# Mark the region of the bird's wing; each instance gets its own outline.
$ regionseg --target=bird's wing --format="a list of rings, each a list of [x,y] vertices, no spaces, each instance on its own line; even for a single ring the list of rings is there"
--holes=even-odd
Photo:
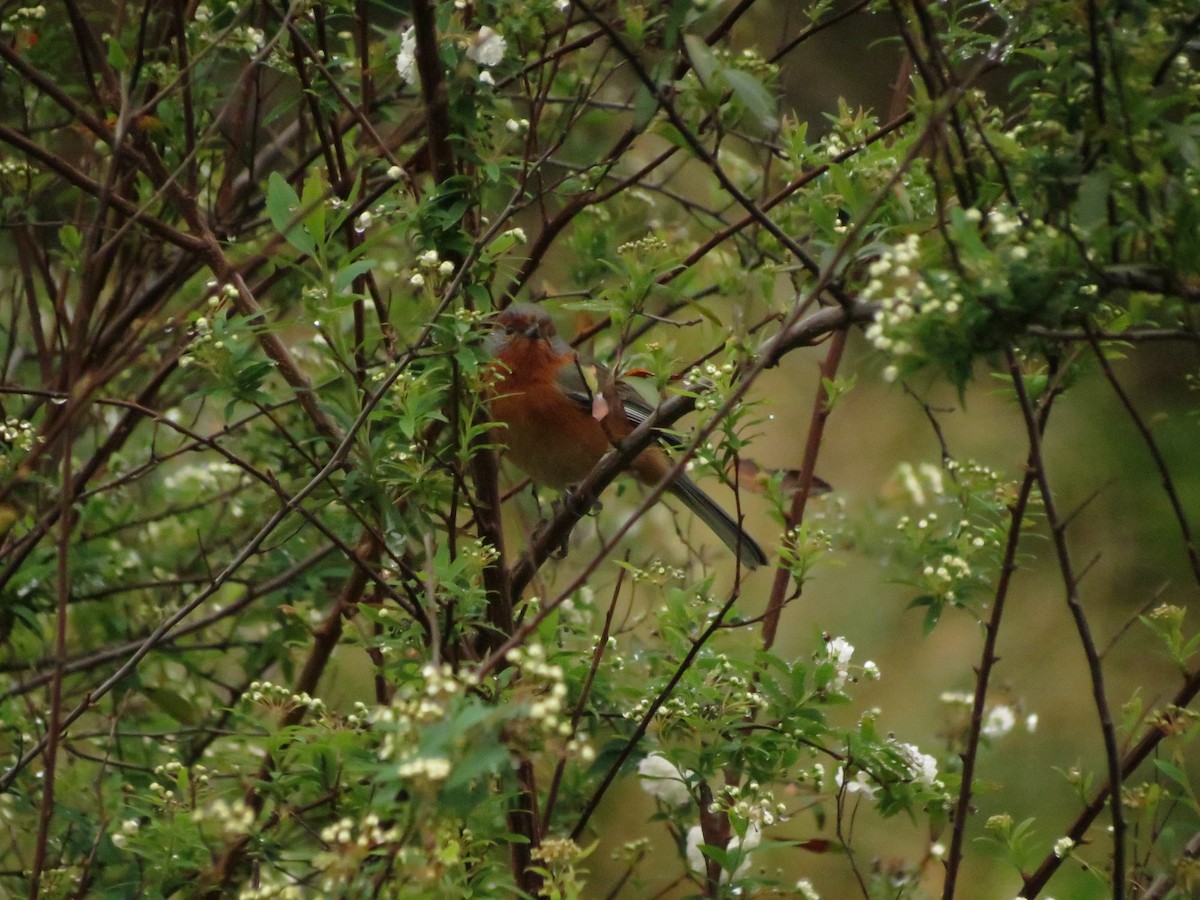
[[[557,382],[560,389],[584,411],[598,419],[603,418],[608,408],[603,394],[612,376],[610,370],[599,364],[586,364],[577,357],[560,368],[557,374]],[[630,384],[620,381],[617,390],[623,412],[633,428],[639,427],[653,412],[655,408]],[[672,432],[657,431],[658,439],[672,447],[681,446],[682,440]]]

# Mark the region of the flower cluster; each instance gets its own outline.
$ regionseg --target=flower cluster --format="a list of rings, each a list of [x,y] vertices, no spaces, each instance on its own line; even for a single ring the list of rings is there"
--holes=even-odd
[[[427,282],[426,275],[437,276],[438,279],[452,275],[455,267],[452,261],[440,259],[437,249],[428,249],[417,256],[418,270],[408,280],[413,287],[423,287]]]
[[[569,838],[546,838],[541,843],[539,847],[531,852],[534,858],[545,863],[550,866],[568,865],[581,859],[584,853],[583,849],[574,841]]]
[[[7,443],[12,448],[18,451],[27,452],[32,449],[36,441],[36,432],[32,423],[11,417],[0,423],[0,442]],[[0,453],[0,471],[7,467],[7,454]]]
[[[715,657],[714,663],[705,673],[703,684],[697,687],[695,695],[676,693],[665,700],[655,711],[654,724],[660,731],[679,726],[688,727],[689,720],[696,719],[711,721],[715,718],[739,718],[764,713],[770,704],[768,698],[751,679],[746,677],[724,654]],[[640,720],[649,708],[654,691],[650,691],[624,714],[630,720]]]
[[[574,734],[565,703],[568,692],[565,682],[565,673],[561,666],[547,661],[543,647],[537,643],[509,650],[505,659],[520,670],[522,678],[516,682],[514,701],[525,704],[525,718],[545,737],[568,738],[565,749],[568,754],[577,755],[586,762],[594,758],[594,750],[583,735]]]
[[[306,692],[294,692],[287,688],[267,681],[256,681],[251,683],[242,698],[247,702],[283,712],[299,707],[322,716],[327,711],[324,702],[318,698],[314,698]]]
[[[924,315],[939,314],[948,321],[959,313],[963,299],[961,294],[953,294],[943,302],[932,283],[921,275],[917,265],[920,255],[920,237],[911,233],[900,243],[887,248],[868,268],[869,280],[860,294],[861,300],[880,303],[875,320],[866,330],[866,336],[876,349],[899,359],[913,354],[914,347],[909,338],[911,320],[920,313]],[[884,369],[884,380],[893,381],[899,376],[899,368],[893,363]]]
[[[926,507],[929,511],[899,516],[895,526],[899,536],[897,562],[909,571],[904,575],[918,592],[920,605],[929,606],[934,619],[943,605],[961,606],[988,582],[990,572],[998,560],[1005,534],[1001,521],[1009,500],[1009,487],[993,469],[970,462],[962,463],[950,460],[941,468],[925,463],[916,468],[905,462],[897,468],[893,491],[906,506]],[[947,491],[945,482],[950,475],[954,478],[953,491]]]
[[[332,893],[339,882],[351,881],[358,875],[364,859],[378,848],[387,848],[400,839],[401,833],[397,827],[384,828],[375,813],[368,813],[359,823],[347,816],[323,828],[320,834],[320,839],[327,849],[315,855],[313,862],[314,867],[323,874],[322,887],[326,893]]]
[[[916,745],[892,740],[890,745],[907,769],[907,776],[914,782],[930,787],[940,787],[941,783],[938,777],[938,768],[936,759],[932,755],[923,753]]]
[[[827,660],[834,665],[834,674],[827,686],[831,691],[842,691],[850,674],[850,661],[856,648],[843,637],[835,637],[827,640],[826,645]]]
[[[787,822],[786,805],[776,801],[772,792],[752,779],[743,786],[733,785],[727,787],[715,798],[710,806],[710,812],[725,811],[733,822],[746,823],[755,828],[769,827],[777,822]]]
[[[617,249],[618,254],[625,256],[637,256],[658,254],[669,249],[668,243],[656,234],[649,234],[639,239],[622,244]]]
[[[823,690],[839,692],[843,690],[848,680],[854,680],[851,663],[855,648],[845,637],[831,637],[826,635],[824,653],[818,656],[818,662],[832,667],[828,674],[828,679],[823,684]],[[882,676],[875,661],[868,660],[858,668],[862,676],[870,680],[877,680]]]
[[[680,584],[685,582],[688,576],[686,571],[679,567],[670,565],[657,559],[647,563],[644,567],[630,568],[631,578],[635,584],[645,583],[659,587],[673,583]]]
[[[154,767],[153,773],[158,778],[179,782],[181,778],[185,778],[197,786],[207,786],[210,781],[208,770],[204,765],[196,763],[189,770],[177,759]]]
[[[208,490],[218,490],[227,487],[237,480],[229,476],[239,476],[243,473],[239,467],[225,460],[214,460],[208,462],[182,466],[166,477],[163,482],[164,487],[170,490],[185,488]]]
[[[929,363],[943,368],[960,387],[971,377],[974,360],[1024,333],[1029,324],[1054,325],[1084,305],[1094,306],[1099,287],[1078,266],[1078,248],[1067,236],[1040,219],[1026,220],[1002,206],[985,213],[978,209],[951,209],[944,231],[949,241],[924,239],[913,233],[883,250],[869,266],[860,299],[878,304],[877,317],[866,333],[874,347],[891,358],[882,374],[890,382]]]
[[[449,701],[461,695],[476,683],[469,672],[456,675],[448,665],[426,664],[421,670],[422,685],[407,686],[396,698],[391,705],[378,711],[374,719],[377,724],[396,727],[387,730],[379,749],[379,757],[385,760],[404,755],[408,751],[403,749],[414,745],[420,727],[440,720],[444,717]]]
[[[869,771],[859,765],[849,763],[842,765],[835,774],[834,783],[835,789],[848,795],[859,793],[868,798],[876,797],[881,788],[886,788],[890,794],[895,785],[909,785],[922,789],[921,793],[932,791],[945,800],[945,787],[939,776],[937,760],[932,755],[924,753],[915,745],[889,737],[883,747],[884,753],[878,756]]]
[[[537,745],[547,741],[557,742],[564,755],[576,757],[586,762],[594,759],[594,751],[584,735],[575,733],[565,706],[567,691],[562,667],[548,662],[539,644],[511,650],[506,659],[520,674],[512,679],[512,693],[500,707],[478,697],[478,678],[471,670],[456,673],[447,665],[426,664],[421,670],[421,678],[404,687],[391,705],[378,711],[372,725],[384,733],[377,754],[399,779],[435,787],[450,777],[460,752],[471,750],[464,738],[445,743],[423,740],[437,724],[462,722],[461,728],[479,729],[486,736],[503,726],[509,743]]]
[[[487,70],[501,64],[507,51],[507,40],[499,32],[488,26],[483,26],[477,32],[464,38],[467,58],[476,63],[480,68],[479,80],[486,84],[494,84],[494,78]],[[406,82],[413,82],[417,77],[415,28],[410,27],[402,33],[400,46],[395,62],[398,74]]]
[[[122,822],[118,829],[111,834],[111,840],[114,845],[120,849],[124,849],[127,847],[129,838],[134,837],[140,832],[140,820],[136,818],[131,818]]]
[[[192,814],[193,822],[214,824],[224,838],[234,838],[248,833],[253,825],[256,817],[255,812],[240,798],[236,798],[230,803],[219,797],[204,807],[196,809]]]
[[[215,370],[220,359],[224,358],[227,350],[227,343],[236,344],[238,337],[236,331],[222,327],[222,335],[218,337],[214,335],[213,323],[205,316],[200,316],[192,323],[190,352],[180,357],[179,364],[182,369],[199,363],[207,368]],[[236,294],[236,286],[226,285],[222,287],[220,297],[227,298]],[[215,295],[209,302],[213,307],[221,302]]]
[[[46,13],[46,8],[43,3],[36,6],[19,7],[9,14],[8,18],[0,22],[0,33],[10,33],[15,30],[33,28],[44,20]]]
[[[0,161],[0,184],[15,186],[28,180],[33,174],[35,169],[27,160],[11,157],[2,157]],[[4,25],[0,23],[0,30]]]

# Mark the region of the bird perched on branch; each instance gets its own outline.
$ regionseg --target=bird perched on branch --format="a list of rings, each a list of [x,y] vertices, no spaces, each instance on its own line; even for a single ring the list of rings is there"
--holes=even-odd
[[[500,313],[486,344],[504,374],[489,400],[492,419],[505,427],[497,430],[497,440],[506,448],[507,456],[536,483],[559,489],[582,482],[603,455],[649,416],[653,410],[631,386],[613,378],[604,367],[585,365],[571,347],[559,338],[551,319],[542,309],[518,303]],[[669,492],[678,498],[730,548],[747,568],[755,568],[768,562],[763,550],[726,511],[681,472],[666,486]],[[642,483],[651,487],[664,479],[673,466],[660,444],[651,444],[630,463],[627,469]]]

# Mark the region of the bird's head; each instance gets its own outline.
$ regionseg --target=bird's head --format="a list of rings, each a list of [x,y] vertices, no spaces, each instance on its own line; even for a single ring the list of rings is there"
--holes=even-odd
[[[530,304],[513,304],[501,312],[496,318],[486,343],[487,349],[495,356],[530,348],[545,341],[545,348],[561,354],[567,347],[558,337],[553,321],[544,310]]]

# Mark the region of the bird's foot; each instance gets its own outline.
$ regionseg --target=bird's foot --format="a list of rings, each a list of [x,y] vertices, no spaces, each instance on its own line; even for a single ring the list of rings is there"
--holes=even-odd
[[[557,559],[563,559],[567,556],[569,535],[563,535],[562,539],[558,544],[551,548],[548,555],[552,558]],[[552,519],[542,519],[534,529],[532,537],[534,542],[537,543],[541,541],[543,535],[552,522]]]
[[[578,491],[576,486],[571,485],[565,488],[556,502],[555,512],[564,508],[568,509],[575,515],[580,518],[584,516],[596,516],[602,509],[602,505],[599,499],[594,500],[589,506],[586,501],[586,497]]]

